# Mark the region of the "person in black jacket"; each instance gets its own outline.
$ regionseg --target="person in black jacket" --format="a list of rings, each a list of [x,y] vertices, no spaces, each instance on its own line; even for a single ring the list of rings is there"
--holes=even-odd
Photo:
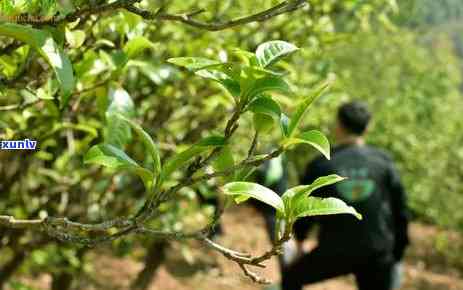
[[[371,117],[366,105],[360,102],[350,102],[339,108],[335,133],[338,144],[333,150],[331,161],[320,157],[310,163],[302,178],[302,184],[309,184],[319,177],[331,174],[336,174],[349,178],[334,185],[321,188],[313,193],[314,196],[325,197],[337,197],[353,207],[363,216],[363,220],[359,221],[350,215],[335,215],[301,219],[293,226],[299,250],[302,254],[302,243],[308,231],[315,222],[319,225],[318,245],[313,251],[302,255],[285,270],[282,276],[282,289],[287,290],[300,290],[304,284],[314,283],[345,274],[354,273],[359,290],[390,290],[392,286],[392,271],[395,263],[401,260],[409,240],[407,232],[408,216],[405,191],[391,158],[384,152],[372,146],[366,145],[363,137]]]

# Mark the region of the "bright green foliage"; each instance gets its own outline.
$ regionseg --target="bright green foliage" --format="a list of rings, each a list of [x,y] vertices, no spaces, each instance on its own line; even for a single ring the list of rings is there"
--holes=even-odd
[[[289,138],[284,141],[284,147],[288,147],[295,144],[305,143],[311,145],[319,151],[328,159],[330,159],[330,145],[328,140],[320,131],[314,130],[304,132],[292,138]]]
[[[291,224],[299,218],[310,216],[341,214],[350,214],[360,219],[363,217],[351,207],[341,200],[336,198],[321,198],[309,196],[311,192],[321,187],[335,183],[343,180],[343,178],[335,175],[323,177],[316,180],[310,185],[302,185],[291,188],[284,193],[282,197],[271,190],[259,184],[248,182],[234,182],[226,184],[222,189],[225,194],[235,196],[235,202],[240,203],[250,198],[254,198],[263,202],[274,208],[278,211],[280,218]]]
[[[154,178],[154,176],[152,172],[138,165],[137,163],[121,150],[109,144],[101,144],[93,147],[89,150],[85,156],[84,163],[92,163],[119,170],[128,170],[133,172],[140,176],[148,190],[151,189]]]
[[[153,160],[153,168],[152,170],[155,175],[159,175],[161,171],[161,162],[158,148],[149,134],[145,131],[143,129],[140,125],[136,124],[133,120],[128,119],[122,115],[118,114],[117,117],[122,119],[129,124],[136,133],[139,136],[150,155]]]
[[[207,151],[214,148],[218,147],[222,147],[226,145],[225,139],[221,136],[211,136],[203,139],[199,142],[188,149],[177,154],[168,160],[166,162],[161,174],[161,181],[163,181],[171,175],[175,170],[180,168],[186,165],[190,161],[194,158]]]
[[[245,58],[248,60],[245,64],[221,62],[200,57],[189,57],[171,58],[168,61],[176,65],[184,67],[202,77],[212,79],[224,86],[230,93],[233,97],[239,97],[241,104],[245,105],[253,101],[256,97],[261,95],[266,92],[275,91],[283,93],[290,93],[290,87],[278,73],[268,70],[262,69],[260,65],[250,61],[248,53]],[[262,58],[265,53],[268,62],[274,62],[286,55],[288,55],[296,49],[283,51],[283,46],[293,47],[292,45],[282,41],[278,41],[280,51],[270,42],[259,46],[256,55],[250,54],[254,57],[259,58],[258,51]]]
[[[23,153],[0,150],[0,214],[33,219],[47,216],[69,217],[73,221],[96,223],[112,218],[132,216],[146,202],[148,188],[168,188],[187,177],[195,178],[207,173],[227,171],[246,158],[255,128],[260,129],[256,153],[261,154],[313,130],[326,134],[332,126],[337,105],[349,99],[364,99],[371,105],[375,120],[370,129],[369,141],[392,152],[408,189],[411,203],[416,216],[446,227],[463,228],[463,215],[460,194],[463,158],[460,146],[462,119],[457,109],[463,106],[458,89],[460,82],[459,59],[455,57],[452,38],[461,35],[461,30],[451,34],[443,27],[436,27],[438,38],[416,30],[411,26],[426,21],[415,21],[406,14],[408,3],[424,1],[400,1],[382,0],[360,1],[343,0],[309,1],[311,8],[279,16],[263,23],[255,23],[217,32],[201,31],[177,22],[145,20],[123,9],[89,17],[86,21],[62,24],[56,27],[0,24],[0,109],[17,105],[16,109],[0,111],[0,140],[29,139],[38,140],[38,151]],[[89,275],[85,252],[72,244],[65,246],[33,233],[0,229],[1,267],[13,256],[26,249],[26,260],[20,274],[51,272],[59,280],[60,274]],[[213,210],[199,201],[198,195],[213,197],[221,193],[215,190],[227,182],[246,181],[254,167],[245,166],[229,176],[222,176],[183,188],[171,202],[165,202],[149,226],[157,229],[189,232],[198,229],[213,215]],[[205,7],[206,12],[192,17],[200,21],[228,21],[275,5],[274,0],[250,1],[184,0],[166,2],[165,13],[182,13]],[[0,15],[18,16],[24,13],[34,16],[59,17],[104,1],[0,0]],[[327,155],[328,145],[320,134],[312,133],[299,141],[312,146],[291,146],[288,152],[292,186],[298,184],[295,176],[301,174],[309,160],[318,152]],[[119,255],[131,255],[135,247],[149,247],[150,240],[128,236],[100,247]],[[230,140],[224,140],[223,128],[240,101],[242,108],[238,127]],[[418,10],[425,20],[431,11],[432,23],[444,23],[448,17],[432,7],[438,1],[426,0],[428,11]],[[314,91],[335,75],[337,80],[321,98],[311,100]],[[209,165],[192,176],[187,175],[191,168],[216,150]],[[144,0],[135,5],[155,12],[159,7],[159,1]],[[457,0],[441,1],[450,15],[458,14]],[[81,161],[93,151],[98,164],[89,166]],[[174,65],[166,60],[186,56],[183,66]],[[217,136],[214,142],[197,146],[207,136]],[[76,278],[74,288],[89,287]],[[396,26],[395,18],[402,22],[410,26]],[[189,63],[198,67],[190,70],[184,67]],[[97,166],[109,163],[117,168]],[[138,167],[121,156],[128,156]],[[166,179],[160,184],[162,171]],[[252,161],[263,157],[255,154]]]
[[[350,214],[361,220],[362,216],[352,207],[346,205],[346,203],[339,199],[335,198],[324,198],[308,197],[304,197],[296,203],[294,210],[295,219],[305,217],[324,215],[343,214]]]
[[[315,100],[322,95],[322,94],[328,87],[328,83],[326,83],[312,93],[307,97],[302,100],[297,106],[295,112],[291,118],[288,128],[287,137],[291,137],[295,134],[296,129],[304,115]]]
[[[287,190],[282,196],[283,201],[286,209],[289,215],[294,215],[293,212],[300,199],[304,197],[304,196],[308,196],[314,191],[321,187],[330,185],[341,181],[345,179],[337,175],[327,175],[329,176],[321,177],[317,178],[312,184],[308,185],[304,185],[296,186],[292,188]]]
[[[273,191],[261,185],[255,183],[247,182],[233,182],[225,185],[223,188],[224,193],[228,195],[236,195],[238,196],[234,199],[238,202],[242,202],[246,200],[251,197],[261,201],[271,206],[281,213],[285,212],[284,204],[280,197]]]
[[[66,54],[57,45],[53,39],[51,34],[46,31],[34,29],[26,26],[8,23],[0,23],[0,36],[6,36],[11,37],[26,43],[39,52],[47,61],[52,67],[61,86],[62,93],[61,102],[61,106],[67,105],[68,99],[74,87],[74,79],[72,66]]]
[[[256,58],[260,66],[264,68],[274,63],[279,59],[296,51],[298,48],[292,44],[282,41],[273,41],[267,42],[258,46],[256,50]]]

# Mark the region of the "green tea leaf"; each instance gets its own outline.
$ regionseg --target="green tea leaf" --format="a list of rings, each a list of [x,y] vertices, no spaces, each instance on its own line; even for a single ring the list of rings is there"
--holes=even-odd
[[[272,41],[266,42],[258,46],[256,53],[257,60],[261,67],[266,67],[277,61],[283,57],[288,55],[300,49],[290,43],[284,41],[278,40]]]
[[[314,147],[320,152],[328,159],[330,159],[330,146],[329,141],[324,134],[319,131],[315,130],[311,130],[300,134],[295,137],[286,139],[283,143],[284,147],[286,148],[292,145],[297,144],[308,144]]]
[[[119,114],[116,115],[123,120],[128,123],[141,139],[144,144],[145,147],[148,151],[153,159],[154,165],[153,171],[154,175],[156,175],[160,174],[161,170],[161,164],[159,151],[157,145],[156,145],[151,137],[142,127],[131,120]]]
[[[123,151],[109,144],[100,144],[94,146],[88,151],[84,157],[84,164],[98,164],[110,168],[118,170],[127,170],[132,172],[138,175],[143,181],[147,190],[151,189],[153,183],[154,177],[152,172],[140,166]]]
[[[284,137],[288,137],[289,135],[289,123],[290,121],[288,117],[283,113],[281,114],[280,123],[280,127]]]
[[[233,97],[237,97],[239,96],[241,91],[239,82],[236,81],[226,74],[220,71],[215,70],[211,69],[202,69],[200,70],[195,72],[195,74],[204,78],[213,80],[217,82],[223,86]]]
[[[291,212],[295,205],[298,201],[302,197],[310,195],[314,191],[322,187],[330,185],[341,181],[346,178],[334,174],[331,175],[325,176],[317,178],[312,184],[308,185],[302,185],[293,187],[287,190],[282,196],[285,205],[285,209],[287,212]]]
[[[235,195],[239,196],[237,200],[241,202],[245,199],[250,198],[254,198],[263,202],[271,206],[280,212],[284,214],[284,207],[282,199],[273,191],[263,186],[256,183],[246,182],[232,182],[227,184],[222,188],[224,193],[227,195]]]
[[[68,42],[70,47],[73,48],[78,48],[84,43],[85,39],[86,36],[84,31],[80,30],[70,30],[66,29],[65,34],[66,41]]]
[[[329,82],[326,82],[318,88],[312,92],[309,96],[305,98],[297,105],[296,110],[296,111],[291,118],[290,123],[288,129],[288,136],[292,136],[294,134],[297,127],[301,121],[304,115],[307,111],[313,102],[319,97],[326,91],[330,84]]]
[[[155,44],[145,37],[141,36],[136,36],[128,41],[125,45],[123,49],[124,51],[127,55],[129,59],[135,58],[136,57],[142,52],[146,49],[153,49],[157,46]]]
[[[256,169],[256,167],[249,165],[247,166],[245,166],[241,169],[235,172],[233,180],[236,181],[245,181],[253,174]]]
[[[221,147],[226,145],[224,136],[211,136],[203,139],[188,149],[175,155],[167,161],[162,170],[161,177],[161,182],[165,181],[174,171],[182,167],[192,159],[207,151],[216,147]]]
[[[18,24],[8,23],[0,23],[0,36],[5,36],[13,38],[26,43],[38,51],[52,67],[60,84],[61,92],[60,106],[63,107],[67,105],[70,96],[75,84],[72,65],[68,57],[63,51],[55,42],[49,32],[32,28]]]
[[[281,77],[273,76],[267,76],[265,77],[256,79],[252,81],[249,87],[243,93],[248,100],[253,100],[257,96],[263,93],[271,91],[276,91],[287,94],[292,94],[288,84]]]
[[[266,114],[257,113],[253,113],[253,121],[256,132],[257,131],[261,133],[268,133],[274,125],[274,119],[270,116]]]
[[[108,98],[109,104],[106,111],[106,124],[104,135],[105,142],[113,145],[119,148],[122,148],[132,140],[130,125],[116,116],[118,114],[131,119],[135,114],[135,107],[131,97],[122,87],[111,87],[109,91]]]
[[[128,56],[124,51],[120,50],[115,50],[117,51],[112,52],[110,56],[111,63],[115,66],[116,69],[121,70],[128,62],[129,58]]]
[[[281,109],[279,104],[270,97],[268,96],[263,96],[257,98],[250,103],[248,107],[248,110],[255,113],[264,114],[269,116],[276,120],[280,120],[281,114]]]
[[[178,66],[184,67],[189,70],[192,71],[197,71],[213,65],[217,65],[222,63],[221,62],[205,58],[197,57],[178,57],[176,58],[171,58],[167,60],[168,62]]]
[[[246,63],[246,65],[250,66],[254,66],[258,65],[258,61],[256,56],[254,53],[240,49],[241,48],[234,48],[232,51],[232,53],[238,57]]]
[[[310,216],[328,215],[341,214],[349,214],[354,215],[357,219],[362,220],[362,215],[356,211],[353,207],[349,206],[343,201],[339,199],[335,198],[322,198],[307,196],[297,201],[299,202],[295,205],[294,214],[294,218],[300,218]]]
[[[227,145],[222,148],[220,153],[218,155],[213,161],[212,165],[216,171],[220,172],[228,170],[234,166],[234,159],[233,154],[229,145],[228,147]]]

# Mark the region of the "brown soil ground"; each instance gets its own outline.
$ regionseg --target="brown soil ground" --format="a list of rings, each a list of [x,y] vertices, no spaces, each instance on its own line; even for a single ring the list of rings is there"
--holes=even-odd
[[[462,258],[463,239],[460,235],[439,230],[433,227],[414,223],[411,228],[413,243],[407,254],[405,265],[405,282],[402,290],[463,290],[463,264]],[[244,276],[238,266],[234,263],[221,256],[193,243],[186,247],[179,244],[174,244],[168,255],[167,262],[160,269],[149,290],[226,290],[230,289],[247,290],[265,289],[262,285],[257,285]],[[228,211],[224,216],[223,221],[225,233],[217,242],[234,249],[257,254],[269,249],[270,243],[265,232],[263,219],[252,208],[241,206]],[[115,258],[109,255],[97,255],[93,251],[94,275],[86,278],[81,289],[90,289],[107,290],[126,289],[142,266],[139,262],[127,258],[121,259]],[[352,277],[348,276],[309,286],[305,289],[320,290],[356,290]],[[267,267],[256,271],[262,276],[277,282],[279,278],[276,258],[267,262]],[[50,279],[46,274],[36,279],[21,279],[39,289],[46,289]],[[437,250],[439,247],[447,249],[447,253],[443,253]],[[314,243],[309,241],[307,247]],[[454,250],[454,254],[448,252]]]

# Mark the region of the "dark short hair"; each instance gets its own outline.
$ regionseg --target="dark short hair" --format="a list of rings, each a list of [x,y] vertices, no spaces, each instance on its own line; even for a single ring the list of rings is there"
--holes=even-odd
[[[338,111],[338,120],[345,129],[354,134],[358,135],[362,135],[365,131],[371,118],[371,114],[368,109],[368,107],[365,103],[358,101],[352,101],[341,106]]]

